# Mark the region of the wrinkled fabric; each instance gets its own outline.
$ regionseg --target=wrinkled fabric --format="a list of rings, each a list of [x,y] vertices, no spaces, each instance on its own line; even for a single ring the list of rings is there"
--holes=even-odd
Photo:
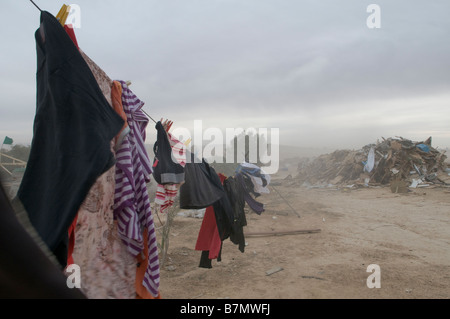
[[[159,294],[160,273],[156,233],[146,183],[150,182],[152,172],[150,160],[144,144],[146,136],[146,128],[149,120],[142,110],[144,104],[128,87],[124,81],[119,81],[122,86],[122,105],[127,117],[127,121],[130,131],[124,138],[116,154],[117,159],[115,179],[116,183],[114,206],[114,215],[118,225],[119,234],[129,253],[135,257],[144,251],[144,241],[143,232],[146,228],[148,241],[147,245],[148,253],[146,270],[142,284],[156,298]]]
[[[122,100],[122,87],[119,81],[112,81],[111,95],[112,107],[121,117],[124,121],[122,128],[115,138],[115,151],[119,148],[122,143],[124,138],[130,131],[127,121],[127,117],[123,109]]]
[[[136,294],[134,283],[136,267],[134,258],[130,255],[118,235],[117,224],[114,220],[112,206],[114,202],[115,182],[114,184],[115,167],[113,167],[99,177],[84,201],[78,213],[75,244],[73,254],[74,262],[81,268],[81,289],[89,299],[134,299]]]
[[[67,280],[60,268],[58,263],[29,222],[26,212],[21,207],[13,207],[0,179],[0,293],[0,299],[57,299],[86,298],[78,289],[70,289],[67,285]]]
[[[234,230],[234,211],[227,193],[224,188],[225,195],[223,196],[217,201],[212,205],[214,209],[215,217],[216,222],[219,235],[221,240],[223,241],[228,238]],[[227,177],[219,172],[218,176],[220,179],[222,186],[227,178]]]
[[[77,218],[76,215],[72,223],[69,227],[68,234],[69,237],[68,242],[68,250],[67,265],[70,265],[74,263],[72,255],[75,243],[75,231]],[[77,49],[79,49],[78,43],[74,32],[73,28],[67,25],[63,25],[66,32],[69,36],[73,42]]]
[[[242,193],[245,201],[253,211],[259,215],[265,210],[264,208],[264,204],[255,200],[251,195],[252,190],[251,192],[249,185],[248,187],[249,184],[253,185],[249,177],[240,173],[235,175],[236,178],[239,184],[240,190]]]
[[[201,227],[197,239],[195,249],[203,251],[201,257],[199,267],[204,268],[212,268],[211,261],[213,259],[217,259],[217,261],[221,261],[221,253],[223,241],[229,237],[233,231],[233,224],[234,214],[227,195],[226,194],[210,206],[206,208]],[[219,172],[220,183],[223,183],[227,177]]]
[[[178,194],[179,188],[184,180],[183,176],[183,181],[178,183],[170,184],[158,184],[156,190],[155,203],[161,214],[167,213],[168,209],[172,207]],[[172,150],[172,159],[176,160],[180,166],[184,168],[186,164],[186,148],[184,144],[179,141],[169,133],[167,133]]]
[[[80,206],[97,178],[114,165],[114,156],[110,148],[110,142],[122,127],[123,121],[111,107],[103,95],[91,71],[77,48],[62,26],[50,13],[43,11],[41,15],[41,26],[35,33],[37,56],[37,99],[30,155],[24,175],[15,200],[20,201],[27,212],[30,220],[42,239],[64,267],[67,262],[68,240],[68,230]]]
[[[144,244],[144,248],[143,253],[139,254],[136,258],[137,265],[136,268],[135,285],[136,295],[136,299],[161,299],[161,295],[159,294],[156,296],[152,295],[148,290],[143,284],[145,277],[147,269],[148,263],[148,241],[147,236],[148,232],[145,228],[143,231]]]
[[[246,203],[244,197],[239,181],[234,177],[228,177],[224,182],[224,188],[233,210],[234,215],[233,224],[233,230],[230,235],[230,239],[233,243],[238,245],[240,251],[243,252],[245,251],[245,237],[243,227],[247,225],[247,222],[244,209]]]
[[[263,169],[254,164],[245,162],[240,164],[236,170],[236,174],[242,174],[246,176],[251,180],[252,184],[248,189],[257,196],[264,193],[266,194],[270,193],[268,186],[270,182],[270,175],[266,174]]]
[[[81,277],[82,289],[90,299],[129,299],[134,298],[136,293],[134,288],[135,266],[134,258],[128,254],[127,250],[118,234],[117,224],[114,220],[113,208],[115,189],[115,165],[98,178],[90,190],[78,212],[77,217],[75,246],[73,252],[74,262],[82,268]],[[117,89],[107,74],[83,52],[80,52],[91,70],[104,96],[113,102],[117,94]],[[116,136],[110,143],[111,152],[114,154]]]
[[[158,184],[177,184],[182,183],[185,179],[184,167],[182,166],[174,156],[172,146],[169,139],[168,135],[160,121],[158,121],[155,126],[157,133],[157,139],[154,145],[154,161],[152,169],[154,178]]]
[[[156,207],[159,208],[159,212],[163,214],[167,213],[168,209],[173,206],[174,203],[179,191],[180,184],[166,184],[164,185],[158,184],[156,189],[155,200]]]
[[[185,168],[185,181],[181,186],[179,191],[180,195],[180,208],[185,209],[200,209],[208,207],[225,195],[223,187],[217,174],[213,168],[203,158],[201,163],[194,162],[194,155],[191,153],[191,161],[186,163]]]
[[[209,259],[216,259],[219,255],[220,250],[222,241],[219,234],[216,221],[213,205],[206,208],[202,223],[197,239],[195,250],[204,251],[209,251],[208,255]]]

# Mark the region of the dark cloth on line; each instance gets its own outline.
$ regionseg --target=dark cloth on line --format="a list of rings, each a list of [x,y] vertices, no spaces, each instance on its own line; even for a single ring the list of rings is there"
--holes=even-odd
[[[214,169],[204,159],[199,163],[194,161],[194,155],[190,154],[192,160],[187,162],[184,168],[185,172],[185,182],[180,187],[180,208],[185,209],[200,209],[208,207],[217,201],[225,195],[225,192],[221,183],[220,179]]]
[[[204,250],[203,252],[202,250],[199,266],[201,268],[205,268],[209,269],[212,268],[212,260],[209,256],[210,252],[206,250]]]
[[[212,205],[206,208],[201,227],[198,235],[195,250],[208,251],[208,258],[205,257],[203,252],[199,267],[208,268],[212,268],[211,263],[211,259],[217,259],[217,261],[221,261],[221,252],[223,241],[229,237],[232,231],[232,226],[234,215],[231,205],[226,194]],[[220,183],[223,183],[227,177],[219,172]]]
[[[114,164],[115,160],[110,148],[110,143],[123,126],[124,121],[112,108],[102,93],[94,76],[74,43],[59,22],[50,13],[43,11],[40,18],[41,26],[35,33],[37,56],[37,100],[30,154],[26,170],[15,200],[21,202],[36,230],[64,268],[67,262],[68,230],[80,206],[97,178]]]
[[[220,239],[223,241],[227,239],[233,231],[234,215],[233,209],[229,199],[224,188],[224,195],[217,201],[212,205],[214,210],[215,218]],[[220,180],[222,186],[227,177],[219,172],[218,176]]]
[[[27,218],[26,213],[16,214],[3,187],[0,182],[0,288],[0,298],[5,299],[33,298],[44,299],[70,299],[74,298],[79,299],[84,299],[87,297],[78,289],[72,289],[67,286],[67,278],[59,268],[59,264],[47,247],[41,240]]]
[[[244,176],[245,183],[248,191],[255,196],[255,198],[259,197],[263,193],[269,193],[269,189],[267,187],[270,181],[270,175],[266,174],[261,168],[254,164],[250,163],[244,163],[239,164],[235,172],[236,175],[240,174]]]
[[[228,177],[224,182],[224,188],[229,201],[233,210],[234,217],[233,219],[232,230],[230,234],[230,239],[234,244],[238,245],[240,251],[244,253],[245,247],[245,238],[243,230],[243,227],[247,225],[247,223],[244,209],[245,205],[245,201],[243,192],[237,179],[233,177]]]
[[[158,121],[155,126],[157,133],[157,141],[155,142],[153,150],[155,155],[153,167],[153,176],[158,183],[163,185],[166,184],[178,184],[183,182],[185,178],[184,167],[178,163],[178,161],[172,155],[172,147],[168,138],[167,133],[164,128],[160,121]]]
[[[244,175],[240,174],[235,174],[237,181],[238,179],[239,186],[242,191],[244,198],[245,202],[249,205],[251,209],[259,215],[264,211],[264,204],[261,203],[255,200],[251,195],[247,185],[245,179]]]

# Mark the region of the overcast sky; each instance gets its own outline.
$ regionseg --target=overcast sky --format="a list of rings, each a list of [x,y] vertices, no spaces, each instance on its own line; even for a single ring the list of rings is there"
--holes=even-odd
[[[144,108],[154,119],[168,118],[174,121],[174,128],[181,127],[193,130],[194,120],[203,120],[203,130],[211,128],[280,128],[280,144],[310,147],[359,148],[378,139],[399,136],[419,141],[432,136],[434,147],[450,147],[450,0],[421,1],[301,0],[193,0],[113,1],[73,0],[81,9],[81,28],[75,29],[79,45],[111,78],[132,81],[131,88],[145,104]],[[0,115],[0,140],[9,135],[16,143],[31,144],[36,101],[36,54],[34,34],[39,25],[39,11],[27,0],[1,0],[0,5],[1,40],[0,79],[1,100]],[[380,28],[370,29],[367,25],[367,8],[371,3],[378,4],[381,11]],[[42,9],[56,15],[64,1],[34,0]],[[154,144],[154,125],[151,121],[148,128],[147,144]]]

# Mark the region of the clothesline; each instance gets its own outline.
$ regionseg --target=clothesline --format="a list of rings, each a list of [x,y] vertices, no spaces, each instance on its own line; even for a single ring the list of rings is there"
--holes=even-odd
[[[35,1],[30,0],[30,1],[38,10],[42,12],[42,10],[33,2]]]
[[[142,109],[142,110],[144,113],[145,114],[156,124],[158,122],[154,120],[146,111]]]

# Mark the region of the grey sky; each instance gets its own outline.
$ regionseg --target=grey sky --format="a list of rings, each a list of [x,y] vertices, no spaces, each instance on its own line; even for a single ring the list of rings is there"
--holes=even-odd
[[[193,0],[113,1],[73,0],[81,9],[81,28],[75,30],[80,47],[114,79],[132,80],[131,89],[146,103],[145,110],[156,119],[163,117],[174,121],[174,127],[192,128],[194,120],[203,120],[203,127],[280,128],[280,143],[289,145],[346,148],[357,148],[385,137],[401,136],[421,141],[432,135],[434,146],[450,147],[450,19],[450,1],[379,1],[343,0],[339,1],[269,0]],[[23,145],[31,142],[35,103],[35,86],[36,56],[34,34],[39,24],[39,11],[27,0],[2,0],[0,6],[2,37],[0,89],[2,93],[2,105],[0,109],[0,139],[7,135]],[[381,7],[381,29],[368,29],[366,7],[373,2]],[[64,1],[35,0],[40,7],[56,15]],[[154,125],[150,122],[147,143],[154,143]]]

